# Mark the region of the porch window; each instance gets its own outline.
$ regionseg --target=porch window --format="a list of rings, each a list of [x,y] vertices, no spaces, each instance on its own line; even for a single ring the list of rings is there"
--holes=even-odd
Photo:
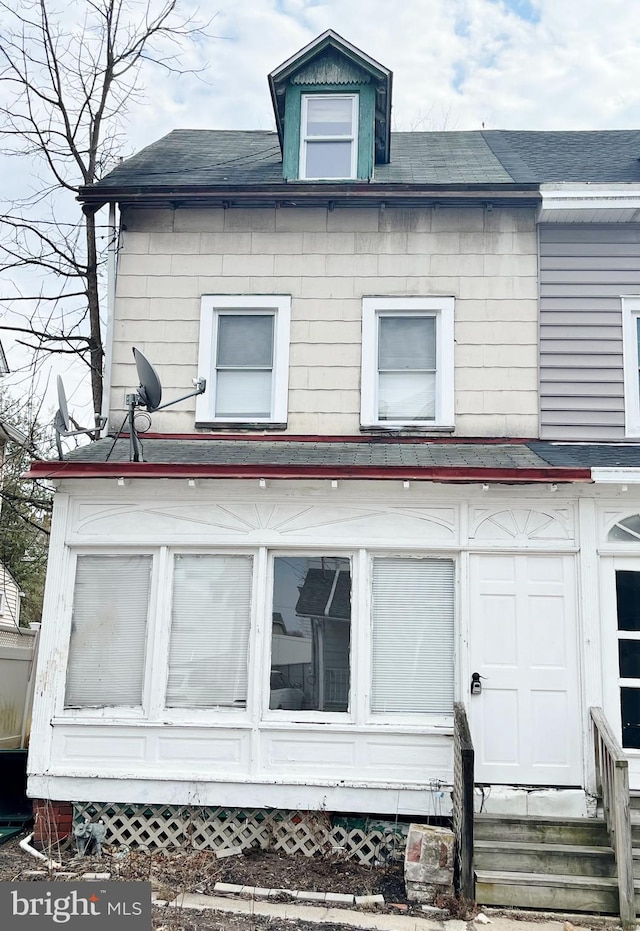
[[[251,609],[253,562],[251,556],[177,554],[174,558],[171,628],[166,706],[176,708],[209,708],[222,706],[240,708],[246,707],[248,680],[248,651]]]
[[[625,748],[640,749],[640,572],[621,570],[616,570],[616,591],[620,690],[622,729],[622,743]]]
[[[331,712],[345,712],[349,709],[351,615],[351,572],[349,559],[335,556],[288,556],[274,558],[273,599],[269,708],[273,710]]]
[[[77,559],[66,687],[65,707],[141,706],[142,699],[152,560],[151,555],[136,555],[123,556],[79,555]]]
[[[388,557],[373,559],[372,597],[372,650],[373,672],[371,710],[377,713],[449,713],[453,710],[454,688],[454,563],[449,559]]]

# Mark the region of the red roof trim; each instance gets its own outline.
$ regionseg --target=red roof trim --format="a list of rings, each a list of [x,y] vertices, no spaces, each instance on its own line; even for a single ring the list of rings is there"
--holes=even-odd
[[[545,468],[495,468],[431,466],[427,467],[354,465],[346,466],[227,464],[201,464],[128,462],[124,463],[62,462],[33,462],[27,478],[116,478],[120,477],[139,478],[219,478],[234,479],[257,478],[288,479],[338,479],[405,480],[447,482],[493,482],[522,483],[549,482],[591,482],[591,469],[549,467]]]

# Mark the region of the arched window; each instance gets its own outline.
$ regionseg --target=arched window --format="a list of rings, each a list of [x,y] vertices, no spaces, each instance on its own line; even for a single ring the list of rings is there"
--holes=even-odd
[[[640,514],[635,514],[624,518],[614,524],[608,534],[608,542],[615,542],[640,543]]]

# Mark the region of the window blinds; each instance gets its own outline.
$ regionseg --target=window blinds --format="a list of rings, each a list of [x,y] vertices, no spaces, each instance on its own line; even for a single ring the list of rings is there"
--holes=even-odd
[[[452,560],[399,558],[373,559],[372,603],[373,647],[372,712],[403,713],[450,712],[453,706],[454,666],[454,568]]]
[[[436,317],[422,316],[379,316],[378,363],[378,413],[381,420],[426,420],[435,418],[436,356]]]
[[[67,707],[141,706],[142,694],[152,559],[149,555],[105,556],[100,555],[80,555],[77,561],[65,703]]]
[[[169,655],[169,672],[166,699],[166,707],[203,708],[218,706],[245,707],[247,694],[247,674],[253,563],[252,557],[232,555],[176,555],[174,563],[172,619]]]
[[[271,416],[274,319],[272,314],[247,314],[221,314],[218,319],[216,396],[215,417],[267,417]]]

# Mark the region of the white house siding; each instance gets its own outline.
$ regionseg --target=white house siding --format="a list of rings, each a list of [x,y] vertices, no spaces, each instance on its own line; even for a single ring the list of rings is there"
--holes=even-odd
[[[554,656],[567,658],[565,644],[575,651],[576,683],[571,695],[575,754],[570,775],[537,783],[592,787],[592,749],[589,743],[588,707],[604,704],[615,731],[621,729],[616,695],[603,692],[603,683],[616,681],[616,644],[607,585],[597,580],[608,553],[621,551],[640,562],[632,544],[606,545],[607,529],[622,515],[640,512],[640,492],[567,485],[550,495],[548,487],[463,487],[420,483],[344,481],[332,491],[328,482],[274,482],[260,490],[258,482],[200,481],[196,501],[186,482],[133,480],[125,486],[99,480],[63,484],[58,494],[37,681],[39,700],[33,725],[29,791],[34,796],[72,799],[312,808],[428,814],[434,802],[428,790],[432,780],[452,781],[451,720],[448,716],[376,720],[368,711],[369,640],[363,625],[353,622],[352,711],[342,719],[317,724],[294,712],[269,712],[263,705],[267,686],[253,680],[246,710],[169,712],[163,708],[164,684],[156,669],[163,663],[162,644],[152,627],[168,615],[166,604],[153,609],[148,649],[148,683],[144,712],[64,711],[63,704],[75,553],[109,553],[105,540],[117,540],[117,551],[160,552],[162,547],[186,547],[195,552],[225,549],[266,559],[267,551],[296,555],[319,551],[367,560],[367,554],[437,556],[453,560],[456,568],[455,695],[468,703],[485,699],[469,697],[470,673],[491,659],[472,647],[478,628],[478,591],[474,590],[474,559],[490,553],[497,568],[539,560],[540,597],[557,596],[557,580],[570,580],[563,642],[552,631],[537,640],[538,651],[548,639],[554,641]],[[252,657],[267,657],[269,622],[261,623],[259,608],[252,625]],[[354,606],[366,616],[367,594],[355,582]],[[495,780],[518,785],[517,768],[509,770],[513,777]],[[504,612],[489,612],[484,619],[504,621]],[[536,784],[530,768],[520,784]],[[556,580],[554,590],[544,590],[544,579]],[[486,681],[487,696],[500,684]]]
[[[456,434],[461,435],[535,436],[538,432],[537,391],[537,248],[533,208],[445,208],[434,209],[366,208],[362,209],[284,208],[125,210],[117,280],[110,424],[118,427],[123,420],[125,394],[137,384],[131,349],[134,344],[144,351],[159,369],[167,400],[187,392],[196,374],[201,294],[291,294],[292,298],[288,433],[330,435],[359,433],[362,296],[447,295],[455,296]],[[152,416],[154,432],[194,432],[194,402],[190,401]]]
[[[548,439],[619,440],[625,437],[625,424],[621,295],[640,294],[640,224],[548,224],[540,226],[540,376],[541,436]]]

